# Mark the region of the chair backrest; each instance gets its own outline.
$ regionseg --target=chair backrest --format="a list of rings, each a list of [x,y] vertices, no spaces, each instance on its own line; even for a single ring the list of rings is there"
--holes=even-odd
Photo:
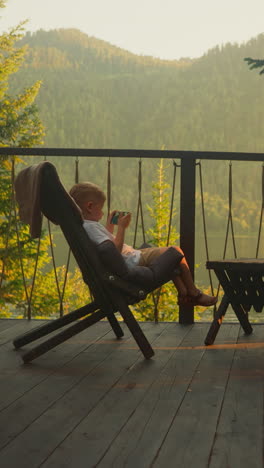
[[[137,302],[145,297],[147,293],[155,289],[171,279],[181,259],[182,255],[172,247],[165,252],[148,267],[140,266],[134,267],[132,271],[128,269],[122,256],[111,241],[107,241],[99,246],[95,246],[84,229],[81,211],[62,184],[57,173],[55,166],[49,162],[44,162],[39,165],[33,166],[25,169],[18,174],[17,186],[19,189],[16,193],[20,192],[21,203],[25,202],[21,188],[27,183],[35,189],[29,190],[26,199],[26,205],[31,201],[31,196],[37,199],[35,213],[40,210],[47,218],[60,227],[65,237],[81,271],[84,281],[89,287],[95,301],[101,309],[111,311],[117,310],[117,305],[121,299],[128,303]],[[32,215],[28,218],[32,221]]]
[[[109,287],[103,283],[102,278],[107,272],[100,260],[94,244],[89,237],[82,226],[83,220],[80,211],[78,207],[63,186],[60,180],[55,167],[51,163],[47,162],[42,169],[42,173],[40,191],[40,204],[41,210],[45,216],[53,222],[59,225],[66,239],[80,269],[83,277],[84,282],[88,285],[96,303],[102,308],[111,308],[111,295]]]

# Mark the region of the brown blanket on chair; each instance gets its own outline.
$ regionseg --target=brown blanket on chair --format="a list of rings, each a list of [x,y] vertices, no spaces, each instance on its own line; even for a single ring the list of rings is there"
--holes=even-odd
[[[53,166],[56,172],[56,170],[52,163],[45,161],[44,162],[27,167],[20,172],[15,179],[15,189],[17,204],[18,202],[20,220],[30,226],[30,234],[32,238],[40,237],[41,233],[42,223],[41,196],[41,183],[43,170],[45,166]],[[82,214],[80,209],[73,199],[63,187],[65,194],[69,201],[82,219]],[[51,211],[48,218],[53,224],[58,224],[58,220],[54,218]],[[53,203],[57,203],[55,199]]]
[[[45,162],[25,168],[18,174],[15,180],[15,186],[16,198],[19,208],[19,216],[22,222],[29,224],[31,237],[34,238],[41,237],[42,217],[40,205],[40,185],[42,168],[45,164]]]

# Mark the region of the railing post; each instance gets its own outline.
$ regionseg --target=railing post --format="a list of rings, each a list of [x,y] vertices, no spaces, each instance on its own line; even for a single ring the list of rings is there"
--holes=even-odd
[[[195,251],[195,163],[195,159],[186,157],[183,156],[181,160],[181,185],[180,208],[180,244],[189,266],[191,273],[194,279]],[[179,322],[182,324],[190,324],[194,323],[194,306],[180,306],[179,311]]]

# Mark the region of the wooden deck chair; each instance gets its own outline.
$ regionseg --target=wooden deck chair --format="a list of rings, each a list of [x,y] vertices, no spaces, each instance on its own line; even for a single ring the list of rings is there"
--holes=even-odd
[[[34,359],[102,319],[107,318],[117,338],[121,338],[123,334],[120,324],[115,317],[115,313],[119,312],[137,343],[145,358],[153,357],[153,350],[128,306],[144,299],[148,293],[170,280],[177,270],[177,266],[183,257],[172,247],[163,254],[149,267],[136,267],[132,270],[128,270],[123,258],[111,241],[106,241],[98,247],[91,241],[83,227],[83,220],[79,209],[73,200],[60,182],[55,166],[48,162],[25,169],[18,174],[16,182],[16,197],[21,212],[23,203],[21,193],[25,193],[21,187],[30,186],[34,188],[34,196],[38,201],[41,212],[54,223],[59,225],[69,245],[83,276],[84,282],[88,285],[93,297],[93,301],[66,315],[15,338],[14,343],[15,348],[19,348],[71,323],[77,321],[25,353],[22,357],[25,363]]]

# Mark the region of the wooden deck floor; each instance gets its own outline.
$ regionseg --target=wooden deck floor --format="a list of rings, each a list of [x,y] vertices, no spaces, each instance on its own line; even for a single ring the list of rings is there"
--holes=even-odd
[[[161,324],[146,323],[142,326],[156,353],[153,359],[145,361],[126,329],[125,338],[119,341],[115,340],[106,321],[97,324],[28,365],[22,365],[20,353],[12,348],[12,339],[17,335],[40,324],[35,322],[0,320],[0,468],[42,468],[139,467],[236,468],[258,468],[263,466],[263,389],[264,367],[264,325],[254,325],[254,334],[245,338],[237,324],[223,324],[214,346],[209,348],[202,345],[209,324],[196,324],[192,326],[183,326],[171,323]]]

